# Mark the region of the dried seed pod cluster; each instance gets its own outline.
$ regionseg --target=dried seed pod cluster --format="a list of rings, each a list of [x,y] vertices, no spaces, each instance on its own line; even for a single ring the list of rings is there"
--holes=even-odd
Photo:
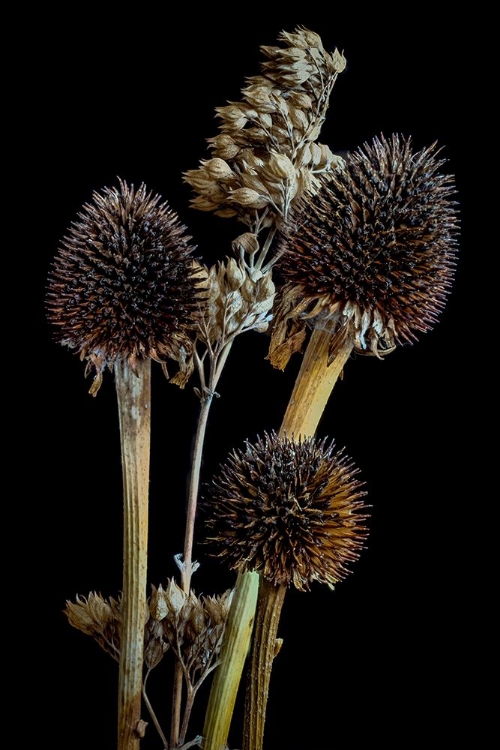
[[[350,338],[357,352],[381,356],[393,350],[396,344],[415,342],[418,333],[431,330],[444,306],[453,280],[458,233],[457,203],[450,198],[456,192],[453,177],[439,172],[446,160],[439,158],[435,144],[414,153],[410,140],[395,134],[389,139],[380,136],[346,157],[345,166],[321,181],[320,190],[303,198],[282,230],[279,266],[285,285],[277,307],[270,356],[274,365],[283,369],[291,353],[301,346],[305,320],[332,332],[330,355],[334,356],[336,348]]]
[[[310,438],[296,441],[270,433],[252,444],[247,441],[245,449],[233,451],[207,488],[205,503],[207,518],[207,540],[213,554],[238,571],[255,570],[276,585],[293,585],[300,590],[307,590],[314,580],[332,587],[349,573],[348,564],[358,558],[367,532],[364,522],[367,517],[362,484],[356,477],[358,471],[342,451],[335,451],[335,444]]]
[[[97,393],[105,366],[112,367],[117,358],[127,358],[133,366],[134,360],[149,358],[165,363],[166,358],[177,360],[184,352],[192,350],[191,335],[199,310],[200,296],[193,273],[191,239],[176,215],[158,195],[153,196],[143,183],[137,190],[120,180],[117,188],[104,188],[101,193],[94,192],[91,202],[85,205],[63,240],[50,272],[47,299],[48,317],[55,329],[58,342],[75,350],[88,360],[87,369],[94,367],[97,375],[90,393]]]
[[[170,579],[165,591],[161,586],[154,588],[150,601],[150,613],[152,618],[163,625],[164,637],[169,644],[191,678],[194,685],[196,673],[204,678],[215,665],[220,649],[233,592],[229,590],[219,596],[207,596],[197,597],[192,590],[187,594],[175,583],[174,579]]]
[[[220,342],[224,345],[233,333],[251,329],[261,332],[267,330],[271,317],[270,312],[273,304],[275,289],[270,272],[264,274],[261,270],[250,268],[245,264],[230,257],[226,263],[221,262],[211,267],[208,273],[209,286],[208,295],[208,309],[205,320],[205,325],[201,324],[204,340],[208,343]]]
[[[242,100],[215,109],[221,122],[219,135],[207,140],[212,151],[212,158],[201,162],[200,168],[185,173],[185,179],[198,195],[192,201],[192,207],[224,217],[236,216],[244,223],[255,230],[273,224],[277,217],[286,216],[293,200],[304,192],[313,188],[319,173],[335,168],[342,160],[333,154],[327,146],[316,143],[325,117],[331,91],[338,75],[346,66],[345,58],[336,50],[331,54],[326,51],[318,34],[304,28],[297,28],[294,33],[280,32],[279,39],[283,46],[262,46],[261,50],[268,60],[261,64],[262,74],[250,77],[242,91]]]
[[[225,263],[221,261],[210,268],[198,265],[196,271],[197,277],[206,297],[206,302],[200,312],[197,334],[198,338],[210,351],[218,353],[239,334],[251,330],[259,332],[266,331],[272,318],[271,311],[274,302],[275,288],[270,271],[265,272],[249,265],[242,257],[239,261],[230,257]],[[193,355],[179,362],[179,371],[172,380],[183,388],[194,370]],[[234,247],[241,247],[241,242],[249,247],[255,235],[248,233],[232,243]],[[202,395],[196,388],[197,395]]]
[[[93,637],[101,647],[117,661],[119,661],[120,647],[120,631],[121,625],[120,602],[112,598],[106,600],[99,594],[92,592],[86,597],[76,595],[75,602],[67,601],[64,611],[71,625],[84,633]]]
[[[214,665],[219,652],[230,606],[232,594],[230,590],[221,595],[197,597],[193,591],[187,594],[171,579],[165,589],[152,587],[152,594],[147,603],[148,611],[145,629],[144,662],[148,670],[157,666],[170,646],[192,676],[197,672],[197,679],[205,676]],[[71,625],[94,638],[117,662],[120,652],[121,600],[105,599],[100,594],[90,593],[88,597],[77,596],[75,602],[67,602],[65,612]]]

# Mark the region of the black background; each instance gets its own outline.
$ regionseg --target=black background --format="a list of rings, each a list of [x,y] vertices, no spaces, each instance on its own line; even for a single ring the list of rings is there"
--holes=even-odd
[[[426,14],[400,18],[358,9],[327,11],[311,3],[301,12],[249,4],[232,11],[220,7],[143,10],[106,19],[96,12],[30,16],[30,37],[19,35],[19,61],[23,61],[16,98],[24,145],[20,151],[22,234],[29,223],[29,260],[20,271],[33,284],[30,299],[36,317],[35,342],[30,335],[24,406],[29,414],[19,445],[28,462],[19,479],[29,498],[19,503],[27,543],[19,545],[30,592],[29,640],[23,677],[28,713],[39,709],[41,734],[53,748],[114,748],[117,667],[91,639],[69,627],[62,611],[66,599],[95,590],[116,597],[121,585],[121,477],[118,424],[112,374],[108,373],[97,398],[90,397],[79,358],[54,343],[45,321],[44,298],[48,267],[68,226],[93,191],[116,183],[117,176],[160,193],[180,215],[206,263],[225,256],[242,225],[189,209],[190,190],[181,175],[209,156],[205,140],[218,132],[213,108],[237,99],[245,77],[259,73],[260,44],[274,45],[280,30],[304,25],[320,34],[327,49],[343,49],[348,64],[333,90],[328,118],[320,138],[335,151],[354,148],[379,133],[411,135],[416,149],[438,141],[456,179],[463,228],[454,290],[438,325],[413,346],[401,347],[382,362],[369,358],[351,358],[320,423],[319,434],[334,437],[360,467],[372,507],[370,540],[351,576],[332,593],[324,587],[288,594],[279,630],[285,644],[274,665],[265,747],[286,750],[324,750],[380,744],[389,747],[443,745],[464,734],[471,699],[464,680],[472,657],[466,647],[466,619],[475,599],[468,588],[474,523],[468,513],[473,476],[467,447],[473,438],[465,428],[473,408],[467,389],[470,368],[463,356],[471,335],[470,324],[476,266],[471,205],[476,183],[470,178],[471,131],[465,132],[463,90],[472,20],[438,20]],[[150,582],[158,585],[176,573],[172,555],[182,550],[186,488],[197,403],[190,386],[181,392],[153,365]],[[282,374],[265,361],[268,337],[248,333],[237,341],[221,381],[210,419],[203,478],[207,480],[231,448],[279,425],[299,366],[298,356]],[[193,582],[198,593],[221,593],[235,578],[197,550],[202,565]],[[151,680],[151,696],[166,726],[171,673],[163,663]],[[205,692],[201,691],[189,738],[202,729]],[[238,705],[230,746],[241,746],[241,709]],[[150,724],[144,750],[162,747]]]

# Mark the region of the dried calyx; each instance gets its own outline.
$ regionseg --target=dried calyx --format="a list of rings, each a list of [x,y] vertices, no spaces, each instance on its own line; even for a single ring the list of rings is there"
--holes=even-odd
[[[194,249],[184,227],[166,202],[148,192],[144,183],[137,190],[120,180],[118,187],[106,188],[100,193],[94,192],[91,203],[85,204],[63,240],[50,272],[47,299],[48,317],[55,329],[57,341],[80,353],[82,359],[88,359],[87,369],[95,369],[96,376],[90,393],[95,394],[100,386],[103,369],[112,367],[118,358],[127,359],[132,366],[139,359],[150,358],[161,362],[164,367],[167,358],[178,360],[192,349],[191,336],[198,316],[201,297],[193,271],[192,254]]]
[[[297,441],[271,433],[251,444],[247,441],[245,449],[233,451],[207,488],[204,506],[207,517],[207,541],[213,554],[238,571],[256,570],[276,586],[293,585],[300,590],[308,590],[313,581],[325,583],[331,587],[350,573],[348,565],[359,557],[367,531],[364,524],[367,517],[366,506],[361,498],[366,494],[356,476],[358,471],[342,451],[335,451],[335,444],[310,438]]]
[[[208,139],[213,158],[201,162],[200,168],[185,172],[185,179],[198,195],[190,202],[194,208],[224,217],[236,217],[257,233],[264,227],[272,226],[279,219],[286,216],[293,201],[305,191],[313,189],[320,173],[334,169],[342,160],[333,154],[326,145],[316,143],[325,117],[331,91],[339,73],[345,68],[345,58],[336,50],[330,54],[325,50],[321,39],[316,33],[304,28],[297,28],[294,33],[280,32],[279,39],[283,46],[262,46],[261,50],[267,59],[261,64],[262,74],[248,78],[240,100],[216,109],[220,123],[218,136]]]
[[[434,144],[417,152],[413,151],[410,140],[394,134],[389,140],[380,136],[347,156],[344,167],[322,178],[320,190],[301,199],[282,229],[280,242],[282,254],[278,263],[284,284],[277,307],[269,358],[276,367],[283,369],[292,353],[302,348],[306,324],[329,331],[331,335],[330,358],[349,339],[357,353],[381,356],[393,350],[397,344],[414,343],[419,333],[432,329],[444,307],[453,280],[458,233],[457,203],[452,200],[455,190],[453,177],[440,171],[445,162]]]

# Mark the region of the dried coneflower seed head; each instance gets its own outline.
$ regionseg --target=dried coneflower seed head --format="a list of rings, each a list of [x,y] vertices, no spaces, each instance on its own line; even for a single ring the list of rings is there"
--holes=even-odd
[[[97,372],[92,392],[98,391],[104,367],[112,367],[117,358],[127,358],[131,364],[137,359],[151,358],[164,363],[166,358],[178,359],[191,345],[189,335],[197,316],[199,296],[191,254],[195,250],[177,216],[158,195],[153,196],[143,183],[137,190],[120,180],[119,187],[107,188],[93,194],[92,201],[84,205],[62,242],[50,272],[47,299],[48,319],[56,329],[56,340],[81,354]]]
[[[297,441],[271,433],[251,444],[247,442],[244,450],[234,450],[208,486],[205,506],[208,517],[207,542],[215,555],[237,570],[256,570],[275,585],[293,585],[300,590],[307,590],[313,581],[325,583],[331,587],[350,572],[348,564],[358,558],[366,535],[366,506],[361,498],[366,494],[356,476],[359,472],[343,451],[335,451],[334,442],[318,441],[312,437]]]
[[[419,332],[430,331],[445,305],[454,273],[458,234],[457,203],[450,198],[455,192],[453,177],[439,172],[445,160],[439,158],[436,144],[417,152],[412,151],[411,140],[394,134],[389,140],[381,136],[346,157],[345,165],[323,179],[321,189],[303,200],[283,232],[281,270],[287,285],[287,293],[301,302],[301,316],[315,318],[314,325],[325,325],[338,345],[351,335],[356,351],[379,356],[392,350],[396,344],[415,341]],[[289,302],[283,306],[289,318],[293,317],[293,305]]]

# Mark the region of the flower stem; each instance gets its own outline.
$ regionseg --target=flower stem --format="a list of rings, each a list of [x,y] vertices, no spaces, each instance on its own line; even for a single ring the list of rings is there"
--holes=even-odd
[[[285,414],[280,431],[281,436],[285,435],[298,439],[300,435],[307,437],[314,435],[333,388],[342,372],[343,368],[353,349],[353,343],[348,339],[345,344],[341,347],[332,363],[328,366],[328,355],[330,339],[329,333],[319,329],[314,329],[304,355],[300,369]]]
[[[138,750],[142,733],[141,710],[144,634],[146,614],[149,467],[150,453],[150,360],[137,361],[133,370],[127,359],[120,359],[115,366],[115,375],[120,427],[124,509],[123,546],[122,623],[120,649],[118,697],[118,750]]]
[[[190,479],[184,547],[183,566],[181,574],[181,582],[182,588],[185,593],[189,593],[191,583],[192,571],[192,555],[194,539],[194,532],[200,477],[201,464],[208,417],[214,393],[210,392],[202,399],[195,438]]]
[[[210,366],[207,384],[203,390],[194,446],[189,486],[186,527],[185,532],[183,563],[181,571],[181,584],[184,592],[189,594],[193,569],[192,557],[194,538],[194,532],[200,479],[201,465],[208,418],[216,388],[231,348],[232,342],[227,344],[219,353],[209,352]],[[172,748],[176,748],[180,740],[180,730],[182,707],[183,671],[180,663],[177,659],[174,669],[172,705],[171,733],[170,738]],[[203,384],[204,377],[200,379]]]
[[[341,347],[332,363],[328,364],[330,337],[328,333],[319,329],[315,329],[308,344],[280,430],[280,436],[287,436],[296,439],[310,437],[314,435],[331,393],[353,348],[352,342],[348,341]],[[276,636],[280,613],[286,591],[284,587],[277,592],[272,584],[262,579],[258,605],[257,620],[253,641],[251,671],[246,691],[243,750],[262,750],[266,710],[273,659],[276,654]]]
[[[276,586],[269,581],[263,578],[260,585],[254,634],[254,643],[259,645],[258,649],[254,647],[252,656],[251,671],[247,687],[245,707],[245,732],[243,742],[243,750],[255,750],[262,747],[264,732],[264,727],[272,664],[279,648],[276,637],[281,612],[286,592],[286,586]]]
[[[239,574],[219,657],[220,663],[215,672],[206,713],[203,734],[203,750],[225,750],[237,692],[249,648],[256,607],[259,583],[259,575],[254,572]]]

